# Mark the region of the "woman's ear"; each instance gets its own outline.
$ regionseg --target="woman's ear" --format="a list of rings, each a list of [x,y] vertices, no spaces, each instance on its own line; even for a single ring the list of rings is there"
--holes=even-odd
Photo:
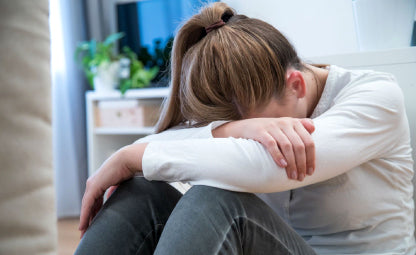
[[[306,93],[306,84],[303,76],[301,72],[297,70],[292,70],[294,71],[290,71],[287,73],[286,86],[286,90],[296,95],[298,97],[296,98],[301,98],[305,97]]]

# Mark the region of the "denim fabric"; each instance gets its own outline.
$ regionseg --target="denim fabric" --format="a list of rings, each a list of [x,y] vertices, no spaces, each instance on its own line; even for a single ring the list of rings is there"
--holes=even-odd
[[[155,254],[159,255],[216,254],[299,254],[306,255],[315,253],[294,230],[289,227],[273,210],[254,194],[233,192],[206,186],[194,186],[183,196],[169,185],[162,182],[150,182],[140,178],[135,178],[122,184],[104,205],[81,241],[75,254]]]

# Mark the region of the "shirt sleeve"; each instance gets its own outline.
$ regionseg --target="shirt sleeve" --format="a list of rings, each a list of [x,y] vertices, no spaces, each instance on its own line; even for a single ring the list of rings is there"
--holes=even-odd
[[[215,121],[204,127],[192,128],[188,128],[181,126],[175,127],[157,134],[153,134],[139,139],[133,143],[147,143],[157,141],[181,140],[190,139],[213,138],[212,134],[212,130],[228,122],[229,121]]]
[[[143,157],[143,171],[145,178],[150,180],[183,181],[195,185],[206,185],[236,191],[263,193],[278,192],[296,188],[327,180],[343,173],[357,166],[373,159],[383,157],[396,146],[400,132],[397,132],[397,126],[402,126],[405,119],[403,99],[400,88],[392,80],[376,81],[370,80],[339,95],[331,108],[314,120],[315,130],[312,136],[315,142],[316,152],[316,171],[312,176],[308,176],[301,182],[288,179],[284,170],[276,165],[267,150],[260,144],[252,140],[228,138],[191,139],[179,141],[155,141],[148,144]]]
[[[139,139],[133,143],[146,143],[158,141],[184,140],[189,139],[204,139],[213,138],[212,134],[212,130],[228,122],[229,121],[215,121],[204,127],[192,128],[186,128],[186,126],[178,126],[157,134],[153,134]],[[191,186],[183,181],[179,180],[171,181],[165,180],[172,186],[182,193],[185,193]],[[143,177],[143,172],[140,172],[135,175],[137,177]]]

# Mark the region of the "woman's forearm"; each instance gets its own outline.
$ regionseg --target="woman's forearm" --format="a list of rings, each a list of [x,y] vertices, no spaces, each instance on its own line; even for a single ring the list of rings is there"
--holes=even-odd
[[[148,143],[135,143],[137,144],[132,144],[124,147],[121,149],[123,154],[123,157],[126,162],[128,168],[135,174],[142,171],[143,167],[142,166],[143,155]]]
[[[229,137],[250,139],[261,143],[268,151],[278,166],[285,168],[287,176],[291,179],[296,180],[303,181],[306,176],[314,174],[315,166],[315,145],[311,135],[315,129],[313,122],[309,119],[303,119],[282,117],[280,118],[253,118],[230,122],[218,127],[212,131],[214,137],[219,138],[225,138]]]
[[[230,138],[196,139],[177,141],[169,141],[151,142],[146,148],[143,158],[143,172],[145,177],[150,180],[179,181],[211,186],[230,190],[261,193],[284,191],[327,180],[343,173],[373,158],[377,157],[394,144],[394,125],[387,118],[377,118],[378,121],[374,121],[374,117],[364,119],[357,125],[348,118],[356,116],[346,112],[342,114],[333,115],[329,113],[315,120],[316,131],[312,134],[316,147],[316,171],[313,175],[306,178],[301,182],[288,179],[284,169],[277,166],[273,159],[264,146],[252,140]],[[360,127],[364,121],[365,121],[366,130]],[[366,138],[364,143],[362,137]]]
[[[194,185],[204,185],[216,187],[229,190],[260,193],[267,192],[273,192],[290,188],[292,183],[299,182],[288,179],[284,170],[276,165],[270,155],[261,144],[251,140],[228,138],[216,138],[214,139],[197,139],[178,141],[150,142],[147,147],[143,159],[143,174],[148,180],[175,181],[189,182]]]
[[[377,93],[382,94],[374,98],[373,86],[369,82],[361,87],[360,97],[343,98],[338,100],[338,106],[331,108],[314,120],[316,130],[312,135],[316,148],[316,172],[301,182],[288,180],[285,171],[277,166],[268,152],[261,144],[251,140],[228,138],[214,138],[171,141],[150,142],[146,148],[143,158],[143,172],[146,178],[154,180],[190,182],[192,184],[203,184],[232,190],[252,192],[277,192],[295,188],[323,181],[341,174],[372,159],[382,157],[394,149],[401,134],[397,132],[397,124],[405,121],[404,108],[398,89],[389,83],[383,84],[377,83]],[[175,138],[174,132],[171,137]]]

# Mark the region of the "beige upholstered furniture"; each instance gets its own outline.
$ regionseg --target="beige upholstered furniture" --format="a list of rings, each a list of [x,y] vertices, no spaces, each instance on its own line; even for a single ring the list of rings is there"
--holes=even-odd
[[[0,254],[56,254],[56,221],[53,180],[52,157],[51,103],[50,66],[50,44],[48,18],[48,0],[0,0],[0,168]]]

